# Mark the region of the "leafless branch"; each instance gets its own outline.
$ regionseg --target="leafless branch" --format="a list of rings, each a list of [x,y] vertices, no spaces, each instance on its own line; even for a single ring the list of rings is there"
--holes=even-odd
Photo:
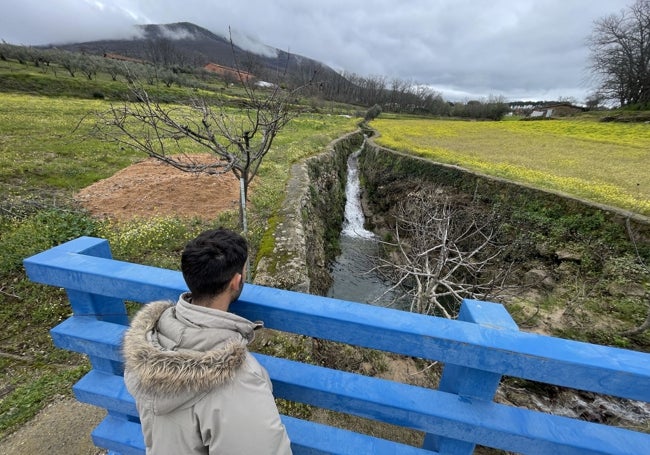
[[[631,336],[638,335],[649,329],[650,329],[650,297],[646,291],[645,300],[646,300],[647,312],[645,321],[638,327],[624,332],[622,335],[627,336]],[[628,236],[634,247],[637,261],[647,274],[649,270],[647,265],[644,261],[639,251],[637,241],[633,231],[629,217],[626,221],[626,228]]]
[[[216,175],[232,172],[242,183],[244,201],[247,197],[249,186],[257,175],[263,159],[270,150],[277,135],[299,112],[291,108],[291,100],[302,87],[287,91],[277,84],[271,90],[257,89],[253,81],[236,68],[245,94],[238,110],[224,102],[209,102],[205,99],[192,99],[184,105],[162,103],[152,99],[143,85],[136,82],[132,83],[132,93],[134,101],[111,105],[107,111],[96,113],[93,133],[105,140],[139,152],[184,172]],[[187,151],[198,149],[209,153],[215,158],[207,163],[199,162]],[[245,203],[240,205],[240,223],[245,226]]]
[[[411,193],[396,207],[395,220],[395,243],[382,242],[390,257],[377,259],[375,270],[382,274],[394,284],[387,293],[399,288],[410,300],[410,310],[419,313],[440,315],[447,318],[453,318],[463,298],[485,298],[503,285],[510,268],[506,266],[497,266],[502,250],[496,243],[496,231],[493,220],[478,212],[471,203],[454,202],[460,205],[454,208],[451,201],[439,188],[426,188]]]

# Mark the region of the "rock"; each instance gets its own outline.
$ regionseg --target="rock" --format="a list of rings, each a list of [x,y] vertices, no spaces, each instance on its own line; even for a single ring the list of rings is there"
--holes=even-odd
[[[610,294],[614,296],[621,297],[632,297],[643,298],[646,294],[645,288],[642,284],[636,283],[619,283],[613,282],[608,285],[607,289]]]
[[[553,270],[558,274],[564,276],[576,276],[579,272],[579,266],[577,263],[569,261],[563,261]]]
[[[535,245],[536,250],[539,255],[543,257],[552,257],[553,253],[553,251],[551,247],[546,243],[539,243]]]
[[[555,282],[551,276],[550,273],[545,270],[539,269],[532,269],[525,273],[524,279],[526,284],[534,286],[540,286],[546,289],[551,289],[555,286]]]
[[[563,261],[571,261],[580,263],[582,259],[582,254],[568,249],[560,249],[562,250],[557,250],[555,254],[558,260]]]

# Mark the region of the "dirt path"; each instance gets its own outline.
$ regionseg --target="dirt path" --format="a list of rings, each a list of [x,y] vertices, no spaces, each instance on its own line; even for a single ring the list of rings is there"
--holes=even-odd
[[[37,454],[60,455],[98,455],[108,453],[94,446],[90,437],[90,433],[106,415],[106,411],[99,408],[81,403],[72,398],[62,398],[43,409],[37,416],[14,433],[0,441],[0,453],[7,455],[22,455]]]

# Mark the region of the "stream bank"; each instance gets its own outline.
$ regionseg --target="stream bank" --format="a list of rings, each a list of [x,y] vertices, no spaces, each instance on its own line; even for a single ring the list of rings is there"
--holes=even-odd
[[[646,316],[645,300],[648,295],[642,273],[630,266],[636,248],[644,258],[650,259],[650,222],[644,217],[467,171],[454,166],[443,165],[381,148],[369,141],[359,156],[361,179],[364,183],[366,211],[371,229],[381,235],[390,233],[392,211],[397,202],[415,188],[433,182],[453,194],[469,195],[491,209],[498,209],[513,238],[518,238],[517,272],[511,277],[520,290],[504,296],[502,301],[523,330],[589,342],[650,351],[650,336],[647,332],[633,337],[621,336],[622,332],[641,324]],[[259,263],[256,283],[325,296],[332,283],[330,265],[337,252],[344,219],[346,158],[364,141],[361,133],[355,133],[332,143],[323,154],[294,166],[281,214],[274,231],[275,244],[273,258],[262,258]],[[531,393],[541,386],[525,381],[505,382],[496,399],[500,402],[608,423],[625,421],[624,425],[650,428],[650,408],[649,404],[606,399],[590,394],[577,394],[552,386],[542,386],[540,393]],[[426,365],[404,364],[404,359],[391,359],[386,362],[388,371],[378,371],[380,377],[400,376],[408,382],[415,380],[425,387],[435,387],[438,373]],[[402,377],[409,371],[428,371],[426,375]],[[632,411],[622,417],[617,408]]]
[[[256,268],[255,283],[290,290],[324,296],[333,282],[329,270],[330,261],[338,252],[338,242],[344,215],[346,171],[348,156],[362,144],[364,139],[362,132],[357,131],[335,140],[320,154],[293,165],[287,186],[285,199],[276,219],[270,221],[271,228],[268,234],[273,238],[262,240],[273,244],[272,253],[259,258]]]
[[[411,192],[429,185],[446,194],[451,200],[470,197],[488,214],[496,213],[502,233],[502,243],[513,246],[507,258],[514,268],[507,283],[513,290],[500,296],[499,302],[504,303],[522,329],[560,337],[650,352],[650,331],[631,336],[622,335],[644,323],[650,303],[650,278],[647,268],[641,263],[650,264],[650,219],[640,215],[515,183],[382,148],[369,141],[359,158],[369,215],[368,226],[382,236],[391,234],[391,220],[398,202]]]

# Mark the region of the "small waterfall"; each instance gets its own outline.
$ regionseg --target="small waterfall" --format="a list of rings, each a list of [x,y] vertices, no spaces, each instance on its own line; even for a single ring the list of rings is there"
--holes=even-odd
[[[365,217],[362,209],[360,197],[360,185],[358,165],[358,159],[361,149],[350,155],[347,162],[348,169],[347,173],[346,194],[346,203],[344,213],[345,218],[343,226],[342,235],[352,237],[371,239],[375,237],[374,233],[365,229]]]
[[[396,296],[390,289],[390,285],[384,282],[373,270],[374,265],[373,260],[380,252],[380,247],[375,234],[364,227],[365,219],[360,200],[360,186],[358,164],[360,149],[349,156],[346,189],[346,201],[343,226],[340,238],[340,244],[341,252],[332,265],[331,272],[333,283],[326,296],[340,299],[383,306],[393,305]]]

